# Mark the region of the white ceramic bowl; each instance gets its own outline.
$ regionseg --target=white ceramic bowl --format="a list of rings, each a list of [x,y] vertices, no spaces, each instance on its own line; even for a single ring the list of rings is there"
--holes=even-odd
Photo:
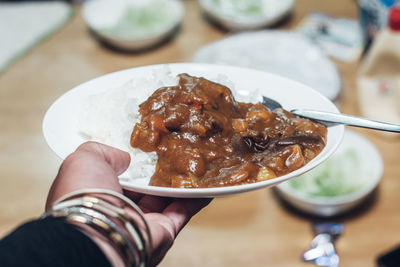
[[[105,31],[103,29],[115,26],[121,18],[128,7],[134,5],[138,2],[146,3],[146,2],[134,0],[90,0],[83,3],[82,15],[87,25],[100,40],[113,47],[124,50],[139,50],[148,48],[156,45],[167,39],[171,35],[181,22],[184,14],[184,7],[180,0],[158,0],[156,1],[165,3],[168,7],[168,15],[171,16],[171,20],[161,26],[157,29],[153,29],[147,32],[135,33],[128,36],[122,36]]]
[[[290,186],[288,182],[280,184],[276,187],[276,191],[280,197],[294,207],[308,214],[324,217],[330,217],[344,213],[354,208],[365,200],[373,191],[377,186],[381,178],[383,170],[383,163],[379,153],[372,143],[365,138],[358,134],[349,130],[346,130],[344,135],[343,142],[335,153],[342,153],[347,150],[351,149],[356,152],[362,163],[356,172],[364,174],[362,181],[366,183],[355,191],[346,195],[327,197],[317,196],[311,196]],[[301,176],[297,178],[301,180]],[[347,177],[350,179],[353,177]]]
[[[186,73],[216,81],[224,80],[226,85],[234,90],[236,98],[240,101],[245,101],[246,96],[250,96],[257,101],[261,101],[263,95],[268,96],[278,101],[288,110],[296,108],[306,108],[338,113],[338,109],[332,102],[322,95],[309,87],[289,79],[268,73],[251,69],[217,65],[188,63],[175,63],[177,64],[153,65],[129,69],[105,75],[82,84],[70,90],[55,101],[46,113],[43,123],[43,131],[45,139],[52,150],[61,158],[65,158],[81,144],[88,140],[79,134],[79,121],[82,116],[82,108],[86,102],[88,97],[118,88],[131,82],[145,79],[154,80],[161,71],[167,68],[172,76],[182,73]],[[133,178],[125,174],[120,175],[120,183],[126,188],[138,192],[160,196],[196,198],[222,196],[246,192],[272,186],[293,178],[310,170],[326,160],[336,149],[341,141],[344,129],[342,125],[328,127],[327,143],[321,153],[303,167],[285,175],[272,179],[256,183],[233,186],[210,188],[172,188],[153,186],[148,185],[150,177]],[[138,85],[132,86],[131,97],[143,93],[143,87]],[[91,119],[101,125],[105,124],[106,116]],[[110,120],[121,120],[124,116],[118,109],[118,117]],[[129,144],[130,133],[122,141]],[[158,88],[145,88],[150,94]],[[125,104],[117,104],[124,111]],[[104,109],[104,105],[99,102],[99,107]],[[122,132],[123,128],[114,130]],[[128,101],[129,96],[122,98]],[[138,165],[131,163],[133,168]],[[129,151],[130,147],[124,148]]]
[[[277,22],[287,15],[293,7],[295,0],[260,0],[260,2],[264,7],[261,14],[253,15],[235,12],[231,9],[222,6],[216,5],[214,0],[199,0],[199,3],[205,14],[228,30],[238,31],[247,30],[254,30],[269,26]],[[222,2],[225,0],[219,0]]]

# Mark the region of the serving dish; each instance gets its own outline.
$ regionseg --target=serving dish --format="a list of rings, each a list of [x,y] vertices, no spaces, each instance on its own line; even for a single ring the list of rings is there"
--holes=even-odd
[[[306,213],[323,217],[330,217],[342,214],[356,207],[365,200],[378,185],[382,175],[383,169],[383,164],[382,159],[378,151],[371,142],[361,135],[346,129],[344,135],[343,141],[331,158],[307,174],[307,179],[314,179],[318,181],[323,190],[316,189],[314,184],[310,183],[310,180],[301,181],[300,179],[305,179],[304,175],[296,178],[301,187],[291,185],[294,181],[285,182],[276,187],[276,191],[280,197],[294,207]],[[336,177],[325,177],[329,179],[324,186],[319,178],[323,178],[320,174],[328,171],[335,167],[334,173],[339,175]],[[342,162],[346,160],[346,153],[352,153],[353,161],[349,163]],[[351,179],[351,182],[341,181],[338,179]],[[331,180],[336,178],[336,182]],[[328,175],[332,176],[330,172]]]
[[[339,95],[341,87],[341,80],[338,72],[335,66],[319,47],[306,37],[298,33],[286,31],[268,30],[249,32],[235,34],[223,39],[207,45],[199,49],[195,54],[193,58],[193,62],[202,63],[224,64],[257,69],[284,76],[291,79],[301,82],[320,92],[333,101]]]
[[[256,70],[227,66],[206,64],[184,63],[162,65],[154,65],[124,70],[102,76],[84,83],[70,90],[56,100],[47,111],[43,123],[43,131],[46,141],[50,147],[59,157],[64,158],[72,152],[82,143],[87,140],[78,133],[77,127],[80,115],[80,110],[87,97],[122,85],[133,79],[152,78],[155,71],[167,68],[174,75],[181,73],[186,73],[197,76],[201,76],[211,80],[215,79],[217,75],[222,75],[232,85],[238,101],[243,101],[239,96],[258,95],[261,102],[262,95],[267,95],[279,101],[285,109],[302,108],[310,108],[339,113],[335,105],[321,94],[307,86],[280,76]],[[291,173],[274,179],[246,185],[212,188],[188,189],[148,186],[149,178],[133,180],[123,175],[120,178],[120,182],[126,189],[148,194],[172,197],[189,197],[193,198],[222,196],[246,192],[275,185],[299,175],[310,170],[321,163],[331,155],[340,143],[343,133],[344,127],[339,125],[328,128],[327,143],[325,147],[319,155],[303,167]]]
[[[82,15],[85,21],[88,26],[98,39],[107,44],[115,48],[128,51],[133,51],[146,49],[157,45],[171,36],[182,20],[184,13],[184,5],[178,0],[150,0],[146,1],[128,0],[116,0],[112,1],[106,0],[90,0],[83,3]]]
[[[199,3],[204,12],[213,20],[228,30],[238,31],[247,30],[255,30],[272,25],[285,17],[292,10],[295,0],[282,0],[278,1],[272,0],[249,0],[245,1],[229,0],[199,0]]]

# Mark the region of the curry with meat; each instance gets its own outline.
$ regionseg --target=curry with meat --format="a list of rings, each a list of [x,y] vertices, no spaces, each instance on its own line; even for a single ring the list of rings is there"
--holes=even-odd
[[[140,106],[141,121],[135,125],[131,137],[131,145],[146,152],[156,151],[158,158],[155,172],[150,181],[150,185],[168,187],[198,188],[227,186],[258,182],[286,174],[300,168],[316,156],[325,146],[327,131],[326,127],[310,120],[298,117],[282,109],[277,109],[271,112],[261,104],[242,103],[235,100],[230,89],[222,85],[203,78],[193,77],[187,74],[180,74],[178,86],[165,87],[158,89],[144,102]]]

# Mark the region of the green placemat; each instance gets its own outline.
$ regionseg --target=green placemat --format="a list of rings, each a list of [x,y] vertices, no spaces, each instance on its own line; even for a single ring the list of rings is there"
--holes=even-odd
[[[0,73],[4,71],[10,64],[23,55],[46,37],[60,28],[70,19],[73,13],[73,9],[69,4],[62,2],[55,1],[53,2],[30,2],[8,3],[0,3]]]

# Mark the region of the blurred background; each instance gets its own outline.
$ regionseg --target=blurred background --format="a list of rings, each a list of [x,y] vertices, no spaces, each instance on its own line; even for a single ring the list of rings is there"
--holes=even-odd
[[[154,64],[180,62],[202,62],[242,66],[272,72],[307,84],[333,101],[343,113],[400,124],[400,20],[399,1],[391,0],[185,0],[181,1],[165,0],[93,0],[89,1],[0,1],[0,235],[3,236],[22,222],[38,216],[43,212],[47,193],[62,161],[46,145],[42,132],[42,120],[47,109],[61,95],[81,83],[104,74],[128,68]],[[399,251],[393,251],[400,246],[400,163],[398,155],[400,140],[397,135],[352,128],[346,132],[343,144],[334,156],[322,166],[311,173],[275,188],[215,199],[209,207],[195,217],[179,236],[160,266],[314,266],[400,266]],[[395,265],[387,265],[391,260]]]

